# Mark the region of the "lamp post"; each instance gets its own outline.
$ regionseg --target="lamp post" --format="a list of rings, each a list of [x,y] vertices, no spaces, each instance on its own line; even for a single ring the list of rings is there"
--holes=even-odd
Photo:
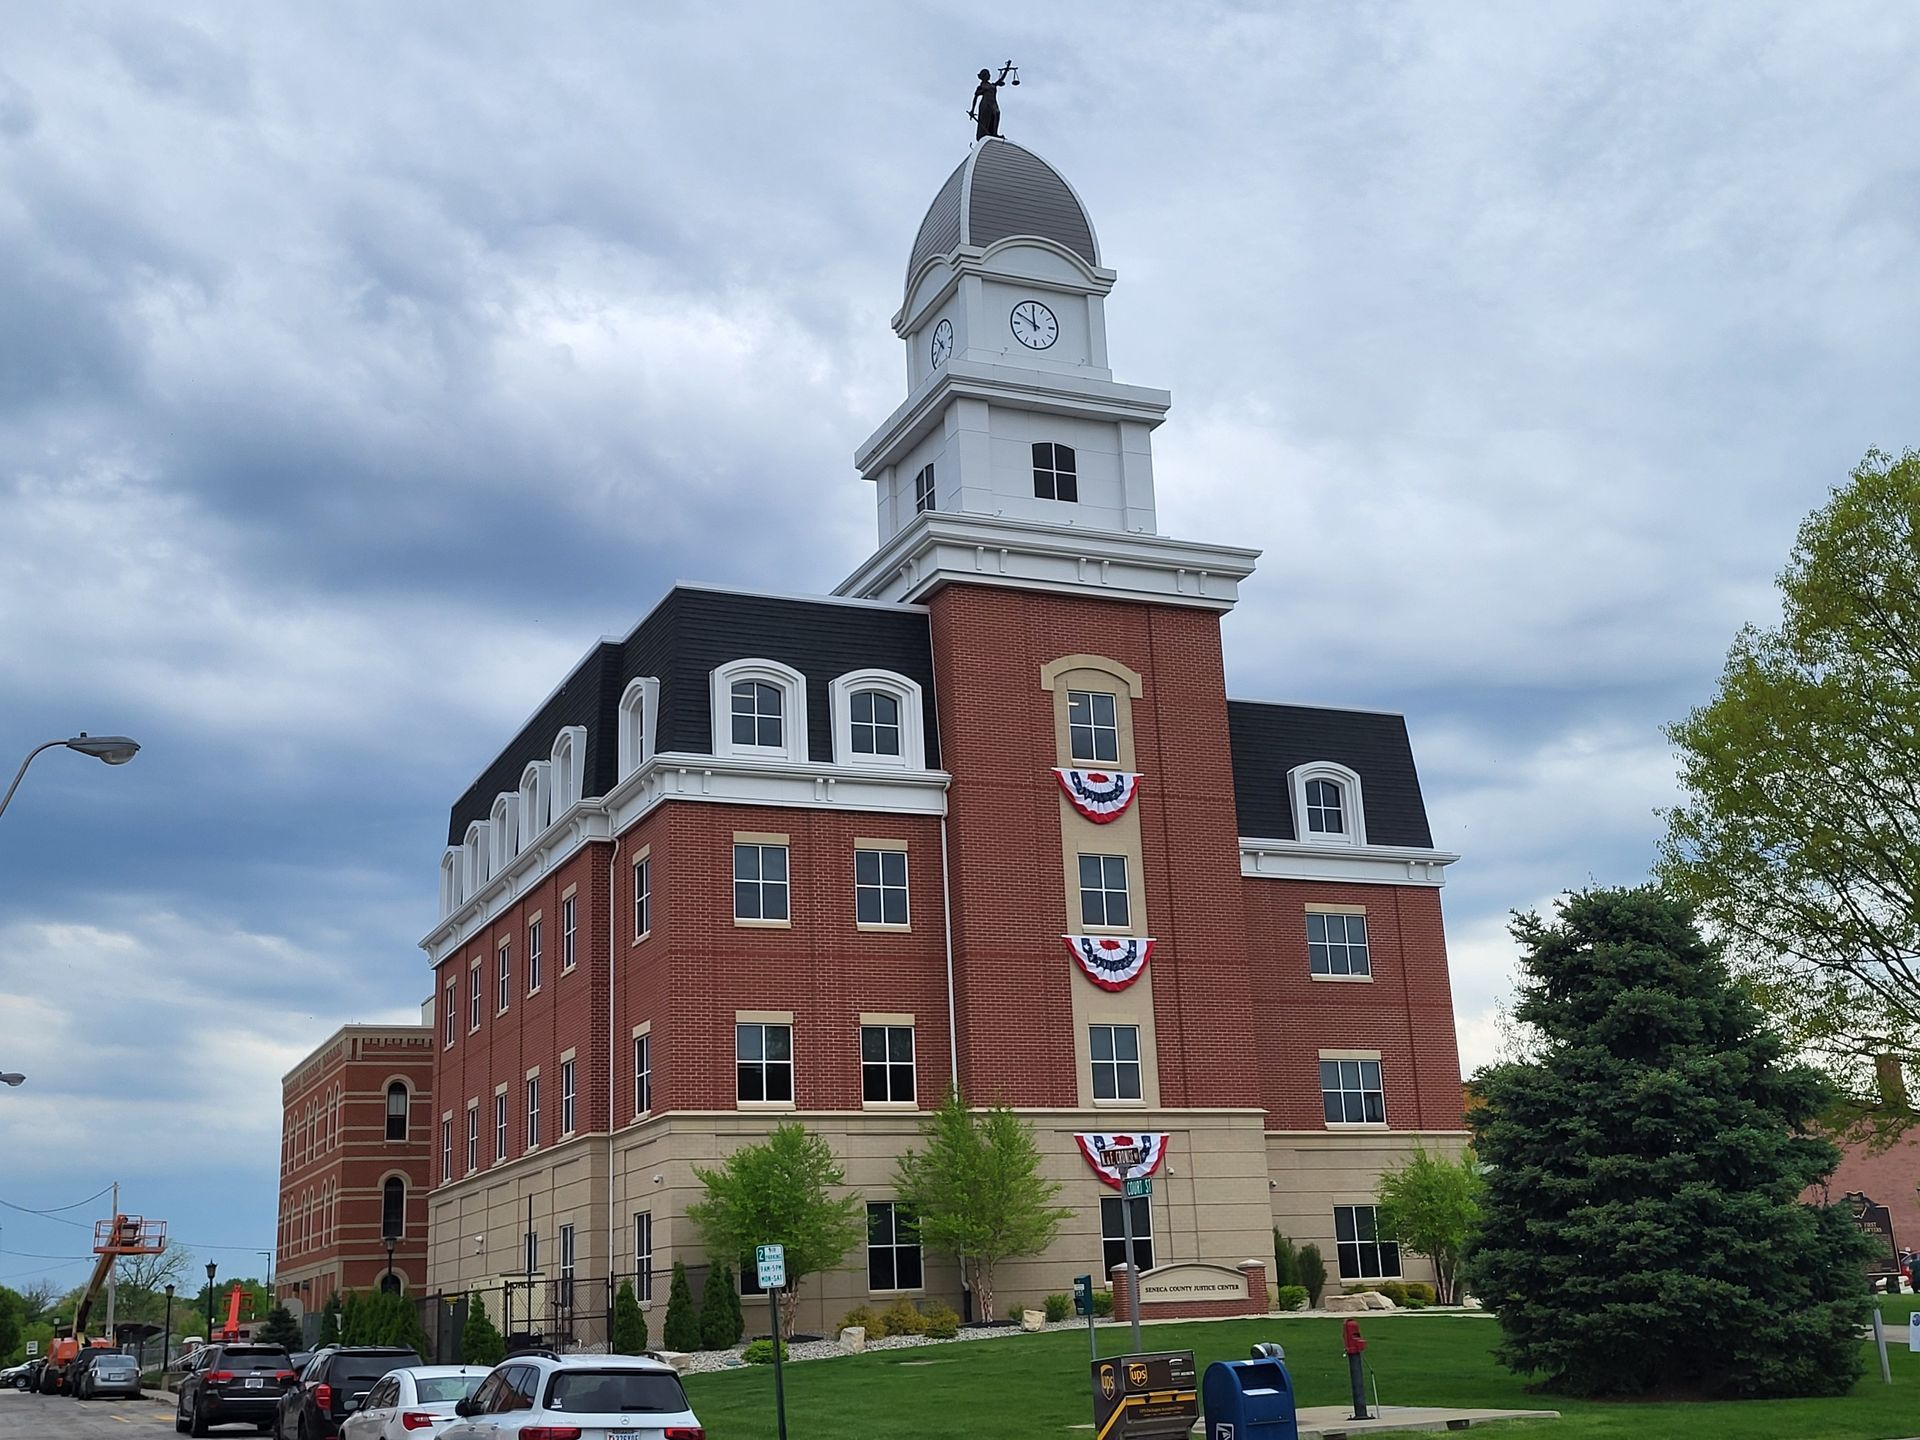
[[[165,1320],[163,1334],[163,1345],[161,1357],[161,1367],[162,1373],[168,1368],[171,1348],[171,1312],[176,1286],[169,1282],[164,1288],[166,1299]]]
[[[90,736],[82,732],[72,738],[50,740],[30,751],[22,762],[4,796],[0,796],[0,814],[4,812],[34,758],[46,750],[63,746],[99,759],[110,765],[120,765],[129,762],[141,748],[137,742],[125,736]]]
[[[217,1262],[210,1261],[206,1264],[207,1288],[207,1338],[210,1342],[213,1338],[214,1294],[214,1282],[217,1271]]]
[[[382,1290],[391,1293],[397,1293],[400,1287],[394,1272],[394,1256],[396,1245],[396,1238],[390,1234],[383,1238],[387,1257],[387,1271],[382,1283]]]

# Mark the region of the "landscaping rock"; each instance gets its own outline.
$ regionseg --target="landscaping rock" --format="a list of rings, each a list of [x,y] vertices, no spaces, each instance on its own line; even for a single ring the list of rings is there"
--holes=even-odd
[[[1366,1291],[1360,1293],[1367,1309],[1379,1311],[1392,1311],[1399,1308],[1396,1303],[1389,1296],[1377,1291]]]
[[[1367,1310],[1368,1306],[1365,1292],[1352,1294],[1328,1295],[1323,1298],[1322,1305],[1325,1310],[1332,1313],[1359,1312]]]
[[[866,1349],[866,1328],[861,1326],[850,1326],[841,1330],[838,1342],[841,1348],[850,1353],[860,1353]]]
[[[656,1350],[647,1352],[670,1365],[679,1374],[687,1374],[692,1366],[694,1357],[691,1353],[663,1350]]]
[[[1044,1312],[1028,1309],[1021,1311],[1020,1323],[1022,1330],[1026,1332],[1037,1332],[1043,1329],[1047,1323]]]

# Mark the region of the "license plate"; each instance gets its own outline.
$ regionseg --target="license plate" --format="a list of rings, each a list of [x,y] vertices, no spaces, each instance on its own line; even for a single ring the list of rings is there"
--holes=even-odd
[[[257,1390],[262,1388],[263,1382],[260,1378],[249,1378],[246,1382],[246,1388],[250,1390]]]

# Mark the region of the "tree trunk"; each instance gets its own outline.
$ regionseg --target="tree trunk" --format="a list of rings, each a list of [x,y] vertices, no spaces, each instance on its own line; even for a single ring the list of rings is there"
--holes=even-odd
[[[988,1323],[995,1319],[995,1298],[993,1284],[993,1269],[990,1261],[975,1259],[974,1263],[974,1290],[980,1301],[980,1319]]]
[[[783,1289],[779,1301],[779,1308],[781,1324],[781,1338],[790,1342],[794,1332],[797,1309],[797,1296],[793,1287],[789,1286]]]

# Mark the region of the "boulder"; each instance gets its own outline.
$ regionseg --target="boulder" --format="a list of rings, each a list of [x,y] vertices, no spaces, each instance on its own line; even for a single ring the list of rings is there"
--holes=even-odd
[[[1045,1324],[1045,1317],[1044,1312],[1030,1309],[1022,1309],[1020,1318],[1021,1330],[1031,1332],[1036,1332],[1042,1330]]]
[[[687,1373],[693,1358],[689,1353],[664,1350],[649,1350],[648,1354],[668,1364],[678,1373]]]
[[[1336,1313],[1361,1312],[1370,1308],[1366,1302],[1365,1292],[1350,1294],[1328,1295],[1323,1297],[1322,1308],[1326,1311]]]
[[[1392,1311],[1399,1308],[1391,1298],[1383,1293],[1376,1291],[1364,1291],[1359,1293],[1367,1309],[1381,1311]]]
[[[838,1340],[839,1346],[845,1351],[852,1353],[864,1352],[866,1345],[866,1329],[861,1326],[850,1326],[841,1330]]]

